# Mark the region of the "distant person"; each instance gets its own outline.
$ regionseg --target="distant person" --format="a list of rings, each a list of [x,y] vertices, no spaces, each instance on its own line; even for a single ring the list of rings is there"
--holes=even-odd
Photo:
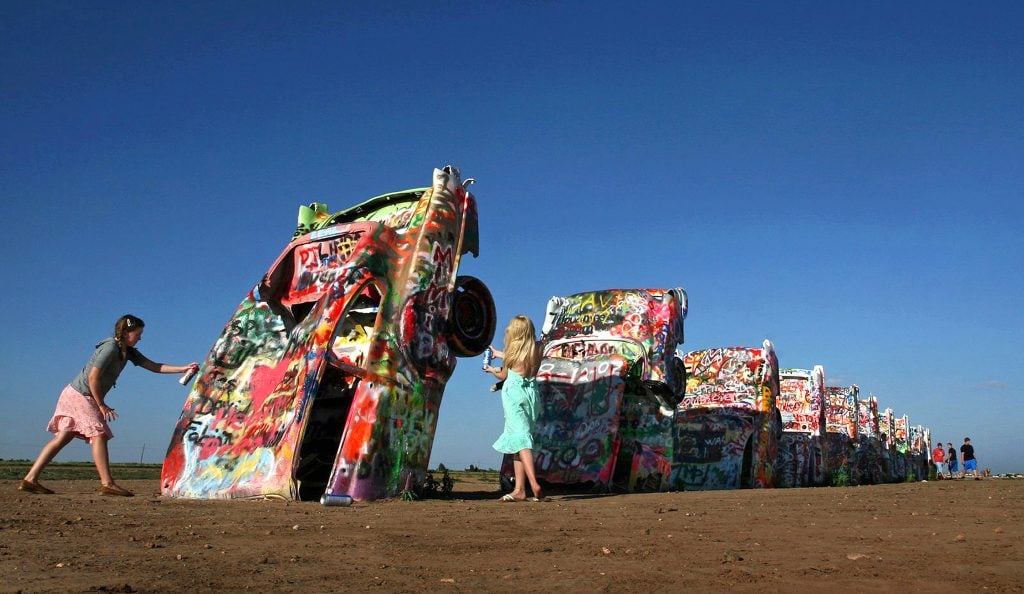
[[[945,458],[945,450],[943,445],[940,441],[932,452],[932,460],[936,468],[936,478],[940,480],[945,478],[946,469]]]
[[[964,477],[969,470],[975,479],[980,480],[980,479],[977,469],[977,462],[975,458],[974,449],[969,438],[965,438],[960,450],[963,462],[963,471]]]
[[[113,336],[98,343],[91,357],[83,369],[61,393],[53,416],[49,422],[48,430],[56,436],[44,446],[37,459],[18,487],[19,490],[37,494],[53,494],[54,492],[40,484],[38,479],[42,471],[62,449],[75,437],[88,441],[92,446],[93,457],[101,483],[99,494],[117,496],[133,496],[132,492],[117,485],[110,474],[107,442],[114,436],[107,422],[118,418],[117,411],[105,402],[106,396],[115,383],[128,361],[155,373],[181,373],[199,368],[195,362],[182,366],[175,366],[153,362],[140,353],[135,347],[142,337],[144,330],[144,321],[134,315],[123,315],[116,321]]]
[[[500,453],[513,455],[515,482],[513,491],[501,497],[502,502],[526,501],[526,480],[534,492],[533,500],[538,501],[543,499],[541,488],[536,478],[533,454],[533,430],[538,412],[538,392],[536,384],[536,376],[540,363],[540,351],[536,340],[534,325],[528,317],[520,315],[512,319],[504,332],[504,351],[492,347],[494,359],[502,359],[501,367],[486,366],[485,370],[503,382],[501,389],[504,423],[503,432],[492,446]]]
[[[951,442],[947,442],[948,449],[947,454],[950,478],[955,478],[958,474],[958,462],[957,453]]]

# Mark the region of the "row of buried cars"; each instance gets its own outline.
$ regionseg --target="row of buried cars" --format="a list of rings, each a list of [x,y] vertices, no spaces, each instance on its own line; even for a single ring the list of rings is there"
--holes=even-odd
[[[325,494],[347,494],[360,501],[418,491],[424,485],[444,388],[459,357],[478,357],[492,342],[496,325],[495,304],[486,286],[476,278],[458,275],[459,262],[466,253],[479,254],[477,202],[456,167],[435,168],[431,186],[384,194],[334,214],[320,203],[300,207],[298,225],[289,244],[242,301],[205,358],[174,429],[162,468],[161,491],[166,496],[192,498],[277,498],[314,501]],[[679,356],[687,305],[684,289],[600,290],[549,300],[542,330],[543,359],[538,377],[542,406],[535,437],[538,474],[543,482],[603,490],[649,491],[826,484],[831,469],[846,469],[854,482],[882,482],[922,475],[928,432],[878,410],[876,399],[859,400],[857,387],[826,388],[823,371],[780,370],[773,346],[708,349]],[[511,461],[502,464],[502,483],[509,488]]]
[[[535,461],[538,477],[548,483],[589,486],[600,490],[651,491],[815,486],[903,481],[928,475],[930,430],[909,424],[907,416],[896,417],[890,408],[879,414],[877,397],[860,398],[859,386],[827,386],[822,365],[808,369],[781,369],[773,344],[767,339],[758,347],[726,347],[680,353],[688,304],[684,289],[599,290],[549,300],[541,343],[544,357],[537,377],[542,407],[535,431]],[[507,455],[501,468],[504,488],[511,488],[511,459]]]

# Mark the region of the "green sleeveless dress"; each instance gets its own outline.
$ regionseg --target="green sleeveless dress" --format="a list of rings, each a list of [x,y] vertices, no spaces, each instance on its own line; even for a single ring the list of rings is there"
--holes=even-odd
[[[509,370],[507,377],[502,387],[502,403],[504,414],[504,427],[503,432],[493,446],[495,450],[507,454],[513,454],[525,449],[533,449],[533,436],[532,432],[537,416],[538,391],[535,379],[525,379],[513,370]]]

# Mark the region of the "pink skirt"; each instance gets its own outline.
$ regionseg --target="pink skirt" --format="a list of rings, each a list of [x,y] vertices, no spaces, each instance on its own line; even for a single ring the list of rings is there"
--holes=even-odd
[[[68,384],[62,392],[59,399],[53,416],[48,424],[47,430],[53,433],[66,432],[72,432],[78,438],[91,442],[92,438],[103,435],[109,440],[113,438],[113,434],[111,430],[92,397],[83,395]]]

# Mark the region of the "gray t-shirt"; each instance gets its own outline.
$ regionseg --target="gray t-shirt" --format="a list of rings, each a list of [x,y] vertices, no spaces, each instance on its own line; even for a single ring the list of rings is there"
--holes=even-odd
[[[108,338],[97,344],[95,350],[87,364],[71,383],[72,388],[85,395],[91,395],[88,379],[91,369],[95,367],[101,370],[100,385],[102,392],[101,396],[105,394],[116,385],[116,381],[127,362],[120,359],[120,350],[114,338]],[[147,359],[134,347],[127,347],[127,359],[137,366]]]

